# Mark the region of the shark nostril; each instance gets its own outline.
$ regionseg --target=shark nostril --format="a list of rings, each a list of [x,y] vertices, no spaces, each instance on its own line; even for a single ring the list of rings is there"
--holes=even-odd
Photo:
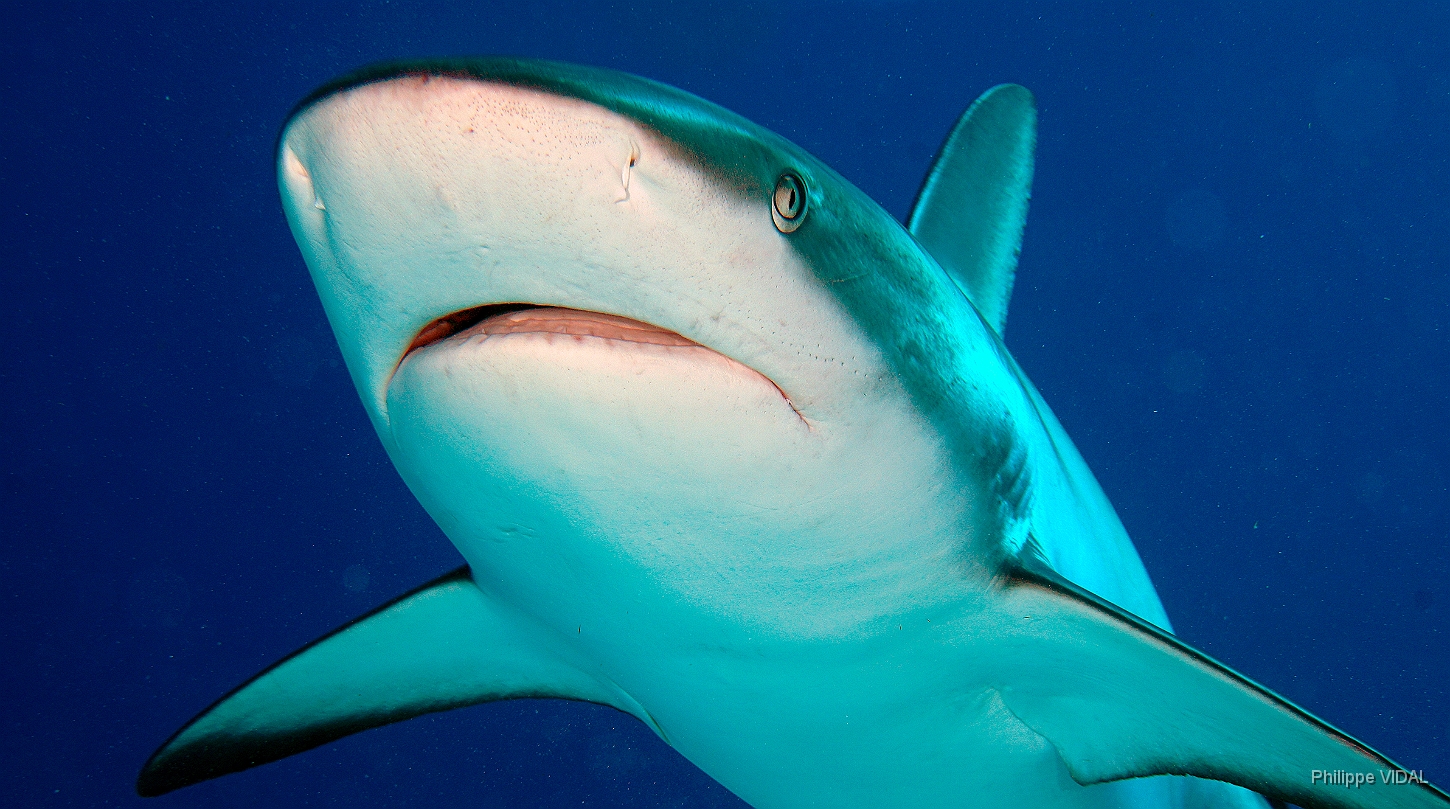
[[[300,198],[310,199],[313,207],[318,210],[327,210],[313,183],[310,172],[293,150],[289,147],[284,150],[282,158],[286,172],[288,185],[291,185]]]
[[[283,159],[285,167],[289,173],[309,182],[311,181],[310,173],[293,150],[288,146],[283,153]]]
[[[639,158],[639,148],[637,144],[632,144],[630,153],[625,163],[621,173],[621,182],[623,190],[623,196],[616,200],[616,202],[627,202],[630,198],[630,182],[632,175],[633,168],[637,165]]]

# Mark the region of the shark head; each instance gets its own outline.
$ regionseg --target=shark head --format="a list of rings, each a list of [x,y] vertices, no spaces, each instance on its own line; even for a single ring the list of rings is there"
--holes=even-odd
[[[830,169],[788,142],[712,104],[640,78],[550,63],[491,60],[377,71],[325,89],[300,107],[281,136],[278,162],[285,207],[367,411],[403,477],[473,566],[557,609],[560,593],[596,590],[600,567],[628,557],[639,575],[760,627],[805,626],[831,634],[879,618],[880,589],[909,588],[919,599],[943,598],[897,561],[901,542],[942,558],[943,584],[978,555],[964,550],[998,514],[992,487],[1006,454],[983,454],[976,438],[957,451],[938,425],[1000,433],[1007,406],[979,392],[1001,390],[982,374],[1005,376],[995,336],[944,272],[890,216]],[[820,610],[811,622],[782,624],[778,615],[812,607]],[[927,487],[907,469],[941,469]],[[849,604],[820,598],[835,580]]]

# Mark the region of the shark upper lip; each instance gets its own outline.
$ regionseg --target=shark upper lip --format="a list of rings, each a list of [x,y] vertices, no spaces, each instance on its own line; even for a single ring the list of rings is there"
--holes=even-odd
[[[570,308],[520,303],[484,305],[454,312],[434,320],[420,330],[403,356],[467,330],[481,329],[482,333],[493,335],[527,333],[544,333],[594,337],[657,345],[689,347],[705,347],[677,333],[648,323],[614,315]]]

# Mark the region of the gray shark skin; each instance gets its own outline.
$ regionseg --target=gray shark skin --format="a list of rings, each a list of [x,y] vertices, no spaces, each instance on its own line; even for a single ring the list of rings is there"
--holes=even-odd
[[[377,66],[324,87],[296,108],[278,142],[277,167],[284,208],[368,415],[402,478],[468,563],[301,649],[233,691],[180,730],[146,763],[136,789],[150,796],[287,756],[373,726],[494,699],[549,697],[600,702],[632,715],[754,807],[1244,807],[1286,802],[1313,807],[1450,807],[1450,799],[1405,772],[1371,749],[1176,639],[1141,562],[1100,486],[1001,340],[1032,179],[1036,110],[1026,89],[1004,84],[981,96],[945,141],[905,228],[835,172],[780,137],[685,92],[615,72],[537,61],[482,59]],[[1354,789],[1321,773],[1381,773]]]

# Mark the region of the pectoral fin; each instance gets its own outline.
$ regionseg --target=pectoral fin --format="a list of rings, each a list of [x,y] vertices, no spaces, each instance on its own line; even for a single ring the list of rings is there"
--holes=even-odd
[[[1021,632],[1005,642],[1001,657],[1010,670],[1001,689],[1003,701],[1018,718],[1054,745],[1073,778],[1083,785],[1160,774],[1192,775],[1237,784],[1275,799],[1306,807],[1423,808],[1450,806],[1450,798],[1429,783],[1385,784],[1379,773],[1404,770],[1383,755],[1159,629],[1124,612],[1068,582],[1031,556],[1015,570],[1005,596],[1015,622],[1020,614]],[[1335,784],[1314,771],[1375,774],[1375,783],[1352,787]]]
[[[527,622],[503,609],[474,584],[466,566],[425,585],[328,634],[268,668],[197,716],[154,753],[138,777],[137,793],[149,797],[301,752],[356,732],[424,714],[495,700],[525,697],[552,697],[595,702],[629,710],[636,707],[626,694],[571,665],[561,651],[553,650]]]

